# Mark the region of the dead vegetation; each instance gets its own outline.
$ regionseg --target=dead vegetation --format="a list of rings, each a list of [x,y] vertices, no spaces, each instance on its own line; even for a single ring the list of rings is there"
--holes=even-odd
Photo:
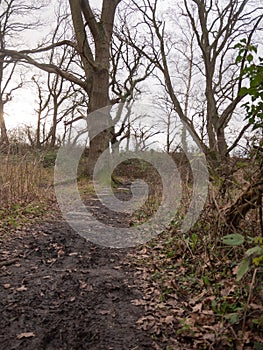
[[[31,223],[45,212],[50,203],[54,201],[54,196],[52,188],[53,176],[53,169],[43,167],[43,157],[30,151],[24,154],[19,152],[7,152],[0,154],[1,161],[0,174],[0,235],[7,235],[15,229],[27,223]]]
[[[192,179],[183,182],[184,192],[180,209],[170,226],[159,236],[147,244],[131,251],[125,263],[134,273],[134,278],[141,291],[141,297],[132,301],[135,306],[144,307],[144,315],[137,320],[136,326],[147,332],[154,341],[156,349],[238,349],[262,349],[263,339],[263,292],[262,288],[263,274],[262,204],[260,200],[262,195],[262,160],[257,154],[249,159],[231,159],[226,173],[210,179],[209,193],[205,207],[199,219],[189,232],[183,234],[180,230],[180,225],[187,210],[192,194]],[[1,234],[19,229],[23,230],[25,223],[31,223],[40,218],[46,210],[47,204],[55,210],[52,191],[52,165],[43,167],[43,158],[30,155],[16,156],[7,154],[2,156],[1,169]],[[136,178],[142,178],[150,184],[150,195],[144,206],[133,214],[132,223],[137,225],[151,217],[158,207],[162,186],[160,179],[149,164],[132,161],[117,168],[113,174],[117,182],[112,185],[119,187]],[[79,179],[79,188],[82,198],[89,198],[94,192],[90,182],[80,174]]]
[[[134,261],[134,255],[130,255],[130,264],[136,264],[136,276],[146,295],[140,300],[134,300],[134,304],[145,306],[145,315],[137,322],[139,327],[149,331],[156,340],[160,340],[165,347],[155,347],[159,349],[251,349],[263,349],[263,343],[263,291],[262,287],[263,275],[262,186],[262,159],[257,155],[250,159],[232,159],[227,174],[212,178],[206,205],[199,220],[189,232],[181,233],[180,226],[185,210],[180,211],[168,230],[156,239],[138,250]],[[187,192],[183,198],[191,196],[191,184],[187,183],[183,189]],[[183,207],[187,204],[187,200],[183,200]]]

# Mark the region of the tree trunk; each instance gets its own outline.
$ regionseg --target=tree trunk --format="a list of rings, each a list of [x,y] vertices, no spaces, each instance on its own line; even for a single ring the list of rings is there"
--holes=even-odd
[[[225,137],[225,130],[220,128],[217,132],[217,138],[218,154],[220,162],[225,162],[227,159],[227,145]]]
[[[57,122],[58,110],[58,103],[56,94],[54,92],[53,101],[53,109],[54,107],[53,116],[52,124],[51,135],[50,148],[53,149],[55,147],[56,141]]]
[[[78,44],[79,52],[82,52],[81,57],[86,79],[86,91],[89,97],[89,114],[109,105],[109,76],[110,54],[110,48],[113,29],[114,19],[116,8],[121,0],[103,0],[101,15],[99,21],[92,10],[88,0],[69,0],[75,34]],[[111,137],[110,128],[98,133],[92,122],[89,126],[89,133],[90,143],[87,170],[88,175],[92,175],[97,160],[102,153],[109,148]],[[88,26],[94,41],[95,53],[93,51],[87,38],[86,31],[86,26]],[[86,19],[84,24],[83,17]]]
[[[37,119],[37,125],[36,134],[36,138],[35,145],[37,149],[40,149],[41,147],[41,142],[40,138],[41,130],[40,131],[41,127],[41,107],[39,107]]]
[[[0,140],[0,145],[1,147],[5,147],[9,145],[9,138],[8,138],[6,126],[4,118],[4,105],[1,96],[0,97],[0,129],[1,133]]]
[[[89,176],[92,176],[95,165],[99,157],[104,151],[109,150],[109,146],[111,138],[110,130],[109,128],[99,133],[95,123],[95,125],[89,124],[89,132],[90,140],[89,149],[89,153],[87,165],[87,172]],[[89,107],[89,112],[95,112],[108,105],[109,105],[109,74],[107,69],[102,69],[102,71],[94,72],[93,79],[93,85],[92,92],[90,96]],[[107,123],[107,116],[102,115],[102,118],[104,119],[101,121]],[[98,116],[95,117],[99,119],[100,115],[99,110],[98,112]]]
[[[2,86],[3,82],[4,62],[3,64],[5,56],[1,56],[0,65],[0,134],[0,147],[4,148],[9,145],[9,141],[4,117],[4,99]],[[0,49],[4,49],[4,38],[3,34],[0,28]]]

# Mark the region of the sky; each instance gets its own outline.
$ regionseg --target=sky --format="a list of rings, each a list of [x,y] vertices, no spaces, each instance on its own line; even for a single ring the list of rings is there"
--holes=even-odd
[[[25,87],[15,91],[11,102],[6,104],[5,111],[5,115],[6,125],[8,129],[12,129],[21,126],[25,125],[29,125],[36,126],[37,120],[35,110],[37,107],[37,100],[36,96],[32,91],[32,87],[26,83]],[[46,9],[41,11],[41,15],[40,19],[43,24],[42,28],[32,31],[25,32],[23,35],[24,45],[25,48],[32,47],[30,48],[36,47],[39,42],[49,33],[52,27],[52,20],[54,17],[54,9],[56,5],[56,1],[54,0],[50,2],[50,4]],[[102,4],[102,0],[90,0],[91,6],[95,8],[101,8]],[[39,70],[32,67],[29,68],[33,75],[39,73]],[[24,70],[25,68],[21,69]]]
[[[11,129],[15,128],[19,126],[28,125],[36,126],[37,119],[34,110],[36,106],[36,101],[35,97],[30,88],[23,88],[13,93],[13,101],[7,104],[5,108],[5,118],[7,129]]]
[[[10,129],[24,125],[36,124],[36,119],[34,110],[36,106],[36,95],[32,91],[32,89],[28,83],[28,81],[34,73],[40,72],[32,67],[21,66],[23,67],[18,67],[16,76],[13,83],[9,85],[13,87],[20,83],[19,76],[21,72],[26,78],[27,82],[21,89],[15,90],[12,94],[12,101],[6,104],[5,109],[5,119],[7,128]],[[53,16],[54,11],[52,1],[50,6],[40,10],[38,14],[41,25],[39,29],[25,31],[20,33],[22,44],[18,49],[27,49],[36,47],[51,30],[51,19]]]
[[[36,93],[33,92],[32,88],[28,84],[24,88],[15,91],[13,95],[13,100],[6,105],[6,112],[5,117],[7,128],[10,129],[18,126],[29,125],[36,127],[37,121],[36,115],[37,101]],[[40,40],[51,30],[52,26],[52,19],[56,17],[54,17],[54,5],[56,5],[56,0],[52,0],[50,6],[46,10],[41,13],[42,19],[44,24],[41,30],[33,31],[24,34],[24,43],[25,47],[35,47]],[[91,6],[97,8],[101,8],[102,0],[90,0]],[[35,68],[30,68],[29,80],[30,78],[30,73],[32,77],[32,75],[40,72]],[[23,70],[29,69],[23,67]]]

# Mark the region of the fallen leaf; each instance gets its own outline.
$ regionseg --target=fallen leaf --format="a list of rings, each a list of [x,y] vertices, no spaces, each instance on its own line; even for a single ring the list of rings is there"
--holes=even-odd
[[[208,341],[214,342],[216,338],[216,335],[213,333],[205,333],[207,334],[203,334],[203,339],[210,340]]]
[[[110,310],[100,310],[97,312],[101,315],[106,315],[111,313]]]
[[[199,299],[202,299],[205,295],[207,292],[206,290],[203,290],[200,294],[194,297],[189,300],[189,304],[197,304],[195,303],[201,300]]]
[[[130,301],[132,302],[131,303],[136,306],[145,305],[148,303],[144,300],[140,299],[134,299]]]
[[[146,316],[144,316],[140,318],[140,319],[136,321],[136,323],[139,327],[140,328],[144,330],[149,330],[153,327],[156,322],[156,320],[154,316],[150,315]]]
[[[263,306],[261,305],[256,304],[252,303],[248,305],[250,306],[249,307],[253,310],[262,310],[263,312]]]
[[[166,324],[171,324],[173,322],[174,318],[174,316],[170,315],[172,316],[166,316],[166,319],[165,317],[164,321]]]
[[[179,304],[177,300],[175,299],[169,298],[166,303],[168,305],[175,308],[178,307],[178,303]]]
[[[58,257],[62,257],[60,256],[64,255],[65,251],[64,253],[63,249],[59,249],[57,252]]]
[[[197,304],[193,307],[192,308],[193,312],[201,312],[203,305],[203,303],[199,303]]]
[[[202,314],[207,315],[214,315],[214,311],[212,310],[204,310],[203,309]]]
[[[32,332],[26,332],[18,334],[17,335],[17,339],[27,338],[34,337],[35,337],[35,334]]]
[[[232,268],[232,272],[234,275],[238,275],[237,274],[239,267],[240,266],[236,266]]]
[[[83,281],[80,280],[79,283],[79,288],[82,289],[86,288],[87,287],[87,283]]]
[[[23,284],[22,286],[17,288],[16,290],[19,291],[26,291],[27,289]]]

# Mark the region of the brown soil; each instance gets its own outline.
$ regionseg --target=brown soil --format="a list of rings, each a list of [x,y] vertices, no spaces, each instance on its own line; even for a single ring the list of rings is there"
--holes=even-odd
[[[24,230],[18,234],[0,242],[0,346],[0,350],[22,349],[31,350],[52,349],[56,350],[72,349],[121,350],[150,349],[154,347],[150,334],[137,328],[136,322],[144,313],[143,307],[132,305],[132,300],[141,298],[141,293],[135,283],[132,268],[123,262],[130,249],[124,250],[100,247],[94,245],[72,231],[63,220],[58,220]],[[103,213],[108,215],[110,221],[119,220],[113,213]]]

